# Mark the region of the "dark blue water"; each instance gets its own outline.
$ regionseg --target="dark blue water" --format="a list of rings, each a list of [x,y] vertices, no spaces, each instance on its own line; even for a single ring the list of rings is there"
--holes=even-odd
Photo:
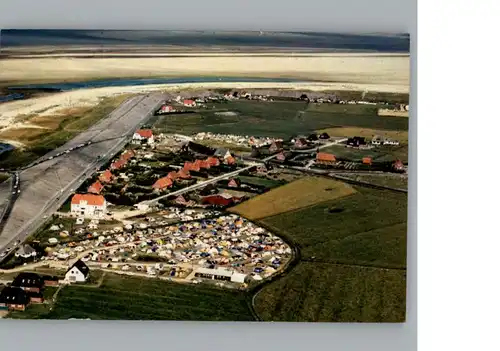
[[[375,34],[352,34],[309,32],[236,32],[182,31],[128,31],[106,30],[13,30],[1,30],[0,44],[4,47],[35,46],[46,45],[50,46],[79,45],[84,46],[117,45],[166,45],[190,47],[195,46],[207,47],[212,46],[237,47],[265,47],[315,49],[322,51],[394,52],[409,53],[410,38],[408,34],[389,35]]]
[[[277,82],[281,83],[296,82],[300,82],[300,80],[289,79],[285,78],[256,78],[234,77],[188,77],[184,78],[157,78],[135,79],[115,79],[99,80],[79,82],[57,83],[36,84],[13,86],[9,87],[10,90],[23,89],[52,89],[62,91],[90,88],[110,87],[129,86],[138,86],[152,84],[172,84],[208,82]]]
[[[22,99],[24,98],[24,94],[18,93],[13,93],[15,94],[11,94],[4,96],[0,96],[0,102],[6,102],[15,100]],[[1,143],[0,145],[1,147]]]

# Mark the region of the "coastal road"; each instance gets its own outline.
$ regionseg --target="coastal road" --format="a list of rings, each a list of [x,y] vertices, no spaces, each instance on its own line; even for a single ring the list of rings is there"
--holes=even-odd
[[[106,163],[128,143],[132,135],[152,114],[165,98],[162,93],[135,96],[126,101],[107,117],[86,131],[78,135],[62,147],[51,152],[50,156],[59,154],[63,151],[72,149],[70,153],[65,152],[58,157],[48,159],[47,155],[43,156],[44,161],[20,172],[20,178],[23,182],[23,188],[18,198],[14,203],[9,217],[4,220],[4,227],[0,235],[0,255],[6,248],[15,249],[13,243],[18,240],[24,241],[29,235],[47,220],[85,180]],[[86,147],[74,148],[79,145],[88,143],[93,142]]]

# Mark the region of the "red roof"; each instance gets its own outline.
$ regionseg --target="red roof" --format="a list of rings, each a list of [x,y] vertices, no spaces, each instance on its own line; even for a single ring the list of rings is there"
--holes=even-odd
[[[92,193],[99,194],[103,188],[103,186],[97,179],[97,181],[93,183],[93,184],[89,186],[88,191],[90,193]]]
[[[236,161],[234,157],[230,156],[226,158],[225,159],[225,163],[228,164],[234,164]]]
[[[367,164],[371,164],[372,162],[372,158],[370,157],[365,157],[362,159],[362,163]]]
[[[316,160],[319,161],[335,162],[336,160],[335,156],[332,154],[320,152],[318,152],[316,156]]]
[[[191,105],[195,103],[193,100],[187,99],[183,101],[183,104],[186,105]]]
[[[137,134],[141,136],[143,138],[149,139],[150,138],[154,135],[153,134],[152,130],[148,129],[139,129],[141,130],[137,130],[136,133]]]
[[[206,161],[211,165],[209,166],[218,166],[220,163],[219,159],[218,159],[214,157],[208,157]]]
[[[169,111],[173,110],[173,107],[169,105],[163,105],[161,108],[162,111]]]
[[[189,173],[190,172],[184,169],[181,169],[177,174],[179,178],[184,179],[190,179],[191,177]]]
[[[116,161],[111,164],[110,168],[113,169],[119,169],[123,167],[126,163],[126,161],[122,159],[120,159]]]
[[[112,181],[113,176],[109,169],[105,171],[99,176],[99,180],[104,183],[108,183]]]
[[[133,150],[129,150],[125,151],[121,156],[120,159],[127,161],[134,156],[135,156],[135,154]]]
[[[71,203],[76,205],[81,203],[82,201],[86,201],[88,205],[101,206],[105,205],[105,199],[102,195],[88,194],[75,194],[72,198]]]
[[[169,187],[173,185],[173,181],[170,178],[166,177],[162,177],[155,182],[152,187],[156,189],[163,189]]]
[[[200,166],[196,162],[194,163],[189,162],[185,162],[183,169],[186,171],[198,171],[200,170]]]
[[[177,172],[173,171],[169,173],[168,173],[167,177],[171,179],[172,180],[174,180],[180,177],[178,176]]]
[[[222,206],[226,206],[230,205],[234,202],[232,197],[226,197],[219,195],[210,195],[212,196],[207,196],[201,199],[203,204],[217,205]]]

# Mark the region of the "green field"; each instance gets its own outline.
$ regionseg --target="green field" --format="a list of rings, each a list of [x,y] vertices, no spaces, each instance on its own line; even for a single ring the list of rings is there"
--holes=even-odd
[[[364,149],[352,148],[341,145],[333,145],[320,150],[323,152],[334,154],[337,158],[345,159],[351,161],[361,161],[363,157],[371,157],[375,161],[380,162],[400,160],[404,163],[408,162],[408,145],[394,146],[386,146],[376,147],[372,149]]]
[[[264,320],[293,321],[381,322],[400,322],[404,320],[405,296],[407,198],[406,194],[360,187],[356,187],[357,192],[351,195],[304,208],[261,219],[259,223],[293,241],[300,251],[300,262],[285,277],[265,286],[256,299],[256,311]]]
[[[58,319],[81,318],[116,320],[191,320],[214,321],[249,321],[254,320],[248,305],[246,293],[213,288],[198,286],[190,286],[151,279],[126,277],[107,274],[101,287],[81,286],[76,285],[65,287],[60,291],[55,305],[52,311],[36,316],[40,319]]]
[[[355,175],[351,176],[345,175],[344,176],[360,181],[367,182],[372,184],[401,189],[408,189],[408,178],[396,175],[383,175],[365,174],[359,175]]]
[[[270,189],[284,184],[287,182],[283,181],[275,180],[262,177],[244,176],[238,176],[239,180],[243,183],[248,184],[260,186],[263,186]]]
[[[200,109],[191,114],[167,115],[159,117],[154,124],[155,129],[163,131],[190,134],[204,131],[206,132],[287,138],[299,134],[308,134],[320,129],[343,126],[374,128],[393,130],[408,130],[408,118],[388,117],[377,117],[377,106],[322,104],[324,105],[310,104],[299,101],[277,101],[269,102],[242,100],[237,100],[226,103],[214,104],[205,109]],[[237,114],[233,116],[222,116],[215,113],[231,111]]]
[[[405,270],[386,270],[367,267],[345,266],[323,263],[310,263],[302,262],[283,278],[263,289],[255,298],[256,310],[260,317],[267,321],[326,322],[403,322],[405,318],[405,288],[406,283]]]
[[[46,300],[46,303],[38,304],[31,304],[23,311],[12,311],[8,313],[8,318],[17,319],[38,319],[49,312],[51,306],[50,301],[58,288],[56,287],[45,287],[43,294],[44,300]]]

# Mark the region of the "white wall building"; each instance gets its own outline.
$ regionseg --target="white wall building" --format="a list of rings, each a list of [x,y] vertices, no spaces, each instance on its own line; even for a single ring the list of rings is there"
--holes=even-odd
[[[106,202],[105,198],[101,195],[89,194],[75,194],[71,201],[71,212],[79,216],[90,217],[103,217],[106,213]]]
[[[132,138],[133,142],[138,143],[142,143],[140,142],[145,141],[150,145],[154,143],[154,136],[152,130],[148,129],[140,129],[135,132]]]
[[[83,262],[79,260],[73,264],[67,271],[65,275],[65,281],[70,283],[79,282],[85,282],[88,278],[90,271],[89,267]]]

